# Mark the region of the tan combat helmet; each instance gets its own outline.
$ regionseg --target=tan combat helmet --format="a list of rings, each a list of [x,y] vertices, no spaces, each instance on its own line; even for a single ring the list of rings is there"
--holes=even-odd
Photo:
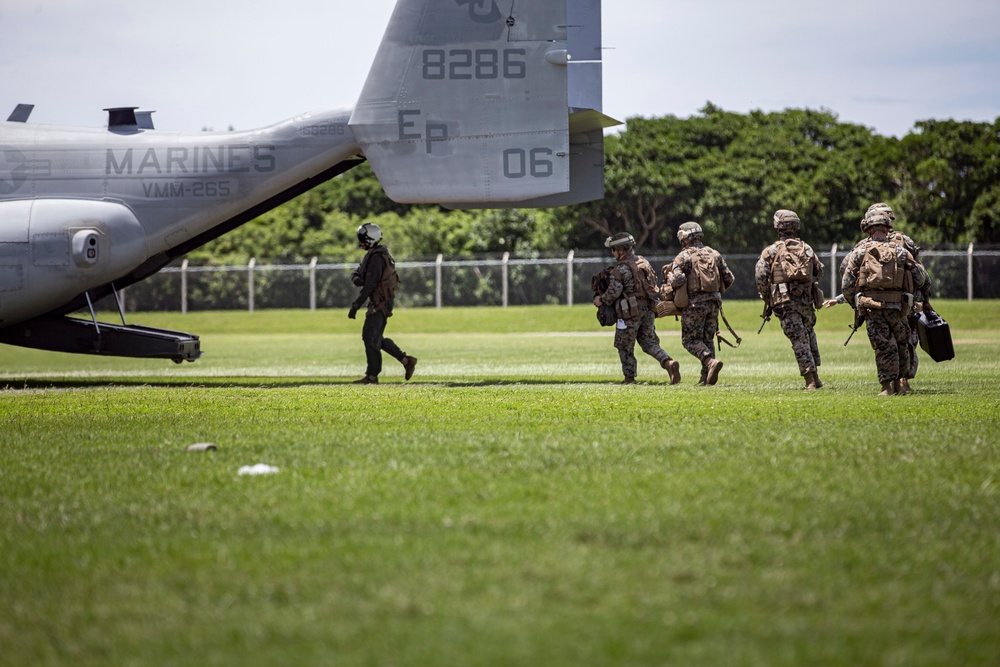
[[[884,227],[887,231],[891,229],[891,219],[889,215],[883,211],[879,210],[874,211],[866,214],[865,218],[861,221],[861,230],[867,234],[871,234],[875,227]]]
[[[794,211],[782,209],[775,212],[773,218],[773,227],[780,232],[795,232],[799,231],[801,224],[800,218]]]
[[[896,220],[892,207],[884,202],[878,202],[871,205],[867,210],[866,215],[876,212],[880,212],[884,213],[888,216],[890,223]]]
[[[683,244],[689,241],[693,241],[703,238],[703,231],[701,227],[697,222],[690,221],[681,224],[678,230],[677,235],[678,240]]]

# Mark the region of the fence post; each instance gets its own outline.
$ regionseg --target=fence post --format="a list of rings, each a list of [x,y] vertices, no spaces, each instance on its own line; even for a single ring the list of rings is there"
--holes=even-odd
[[[443,255],[439,253],[436,258],[435,267],[435,304],[438,309],[442,308],[442,271]]]
[[[566,270],[567,282],[567,306],[572,307],[573,305],[573,279],[574,275],[573,266],[575,251],[571,250],[568,254],[567,259],[567,266]]]
[[[309,267],[309,295],[310,311],[316,311],[316,268],[318,259],[317,257],[313,257],[310,262]]]
[[[507,309],[509,302],[509,252],[504,252],[502,259],[502,306]]]
[[[256,260],[256,258],[251,258],[248,264],[248,298],[249,312],[254,312],[254,271]]]
[[[182,314],[186,314],[188,311],[188,287],[187,272],[189,263],[188,259],[183,259],[181,266],[181,310]]]
[[[837,262],[836,257],[838,246],[835,242],[831,247],[830,254],[830,298],[835,297],[840,291],[837,284]]]
[[[973,254],[974,250],[974,243],[970,242],[967,253],[968,254],[967,269],[967,298],[969,302],[973,301],[974,293],[974,258]]]

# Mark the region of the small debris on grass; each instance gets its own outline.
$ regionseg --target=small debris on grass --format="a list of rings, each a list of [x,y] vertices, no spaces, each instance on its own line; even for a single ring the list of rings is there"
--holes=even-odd
[[[261,463],[259,463],[253,466],[244,466],[239,469],[238,474],[241,475],[257,475],[274,474],[279,472],[279,468]]]
[[[196,452],[211,451],[216,451],[218,448],[216,444],[212,443],[197,443],[191,445],[186,448],[186,451]]]

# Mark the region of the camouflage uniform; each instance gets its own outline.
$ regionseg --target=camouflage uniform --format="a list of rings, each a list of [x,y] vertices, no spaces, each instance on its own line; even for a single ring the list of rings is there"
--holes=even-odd
[[[655,329],[655,315],[651,308],[652,304],[639,302],[640,317],[624,321],[625,329],[616,329],[614,344],[619,353],[623,374],[626,380],[634,380],[637,374],[637,362],[634,352],[636,341],[645,353],[653,357],[663,367],[672,358],[660,345],[660,341]],[[609,276],[609,287],[600,297],[604,304],[613,304],[624,295],[636,294],[635,278],[630,264],[640,258],[630,251],[625,261],[619,262],[616,268],[621,280],[613,273]]]
[[[702,363],[701,383],[705,383],[709,370],[709,362],[715,359],[714,340],[718,331],[718,322],[719,312],[722,301],[721,292],[692,291],[691,284],[688,288],[689,305],[683,309],[681,314],[682,342],[685,349]],[[692,255],[695,251],[706,249],[715,254],[717,265],[724,289],[728,289],[734,283],[734,277],[721,254],[705,245],[701,240],[694,240],[684,247],[671,264],[663,267],[664,280],[676,291],[688,282],[693,267]]]
[[[779,241],[765,248],[755,266],[755,279],[759,295],[771,307],[781,323],[782,330],[791,343],[801,376],[816,373],[821,361],[815,332],[816,310],[812,292],[812,283],[804,284],[797,295],[791,293],[776,298],[772,293],[773,266],[781,248],[781,242],[790,239],[798,239],[797,234],[781,233]],[[823,265],[808,244],[802,243],[813,257],[813,271],[812,282],[818,282],[823,277]]]
[[[912,238],[898,231],[892,230],[886,235],[889,241],[902,245],[914,259],[913,278],[915,288],[914,297],[914,305],[907,319],[910,330],[907,345],[907,371],[901,378],[908,380],[915,379],[918,370],[919,360],[917,353],[919,342],[917,326],[920,312],[929,307],[929,302],[932,292],[932,283],[930,277],[925,268],[917,259],[920,249],[915,243]],[[890,220],[895,219],[887,205],[872,205],[869,210],[879,208],[890,213]],[[835,297],[838,303],[846,303],[845,297],[841,294]],[[869,239],[863,239],[855,245],[856,249]]]
[[[909,312],[904,312],[905,304],[897,303],[886,303],[883,308],[863,308],[868,336],[874,352],[879,382],[884,385],[909,376],[910,357],[909,342],[910,337]],[[842,286],[843,296],[848,303],[855,304],[859,290],[858,279],[862,261],[866,252],[876,242],[871,239],[864,239],[847,255],[842,268]],[[919,277],[913,273],[914,260],[908,251],[900,245],[893,244],[897,254],[897,264],[912,275],[916,289],[922,288],[924,284],[918,284]]]

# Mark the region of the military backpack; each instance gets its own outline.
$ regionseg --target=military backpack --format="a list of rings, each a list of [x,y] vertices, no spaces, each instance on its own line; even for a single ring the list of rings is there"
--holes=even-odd
[[[786,239],[777,243],[777,254],[772,265],[771,280],[772,284],[793,283],[811,283],[813,279],[813,261],[814,253],[808,245],[797,239]]]
[[[717,259],[718,253],[707,246],[689,250],[692,266],[691,272],[688,277],[689,294],[708,293],[721,293],[724,289]]]
[[[603,270],[592,277],[591,286],[595,296],[601,295],[609,288],[609,278],[616,267],[608,267]],[[596,314],[598,322],[602,326],[613,326],[616,324],[618,317],[615,311],[615,307],[611,305],[598,305]]]
[[[900,308],[907,312],[912,308],[914,285],[913,276],[904,258],[899,257],[901,253],[908,258],[909,254],[902,246],[888,241],[873,241],[867,246],[860,263],[857,286],[859,291],[855,304],[859,309]]]
[[[872,241],[868,246],[861,261],[858,279],[858,288],[864,291],[898,291],[904,289],[905,269],[898,260],[899,246],[887,241]]]

